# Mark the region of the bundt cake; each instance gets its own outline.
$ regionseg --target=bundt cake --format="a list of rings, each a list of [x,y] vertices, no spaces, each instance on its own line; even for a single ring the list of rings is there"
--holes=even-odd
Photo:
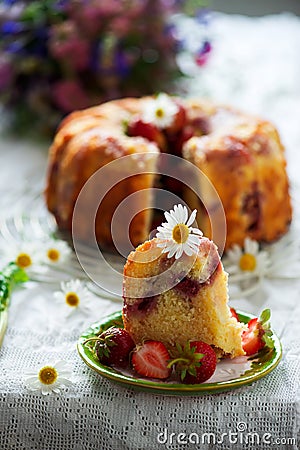
[[[199,100],[189,100],[160,94],[156,97],[130,98],[108,102],[99,106],[72,113],[61,123],[50,149],[47,181],[45,195],[48,208],[54,215],[60,230],[71,231],[74,210],[77,198],[87,180],[99,170],[99,176],[77,210],[73,232],[76,238],[89,242],[94,235],[101,248],[114,249],[115,245],[111,229],[114,214],[120,205],[124,205],[122,220],[115,220],[119,242],[130,240],[134,247],[148,238],[150,232],[156,225],[158,209],[169,209],[164,205],[155,206],[155,188],[164,189],[175,193],[191,207],[200,210],[199,225],[206,235],[212,239],[210,222],[215,206],[215,196],[211,198],[211,192],[198,180],[201,197],[184,184],[180,175],[172,177],[163,175],[162,158],[167,155],[175,155],[191,163],[206,175],[216,190],[223,205],[227,223],[226,249],[235,244],[243,245],[246,236],[256,240],[269,242],[278,238],[288,230],[292,214],[284,150],[276,130],[270,123],[225,106]],[[110,177],[117,180],[114,186],[109,186],[107,181]],[[90,218],[95,202],[97,206],[95,217]],[[126,225],[126,213],[131,226]],[[116,166],[110,164],[115,161],[120,161]]]
[[[228,111],[225,116],[217,120],[218,124],[209,136],[193,137],[184,145],[183,156],[198,167],[212,182],[220,197],[226,215],[227,229],[227,249],[236,243],[242,245],[246,236],[250,236],[253,240],[270,242],[276,240],[287,230],[291,220],[291,206],[289,192],[288,180],[285,170],[284,150],[276,130],[270,123],[247,116],[241,114],[237,116]],[[210,220],[207,214],[202,214],[201,227],[206,234],[210,234]],[[197,207],[199,203],[189,191],[189,205]],[[209,205],[209,193],[203,193],[207,205]]]
[[[135,342],[140,343],[146,339],[162,341],[170,350],[177,344],[184,346],[188,341],[199,340],[206,342],[213,347],[218,357],[228,356],[232,357],[243,355],[241,336],[243,328],[242,324],[232,317],[228,304],[227,283],[227,275],[224,271],[216,246],[212,241],[205,237],[197,235],[192,244],[192,252],[171,256],[174,252],[167,254],[164,247],[166,240],[156,237],[138,246],[136,250],[131,252],[124,267],[123,297],[124,301],[123,312],[123,320],[125,328],[130,334]]]

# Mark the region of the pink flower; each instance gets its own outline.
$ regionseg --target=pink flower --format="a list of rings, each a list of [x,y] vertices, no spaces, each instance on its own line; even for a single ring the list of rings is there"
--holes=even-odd
[[[131,30],[132,23],[131,22],[126,16],[121,16],[123,17],[117,17],[111,21],[110,29],[117,37],[121,38],[126,36]]]
[[[208,54],[201,54],[203,55],[198,55],[195,57],[195,61],[198,66],[201,67],[205,65],[206,64],[209,57]]]
[[[90,48],[89,43],[85,38],[81,36],[74,22],[67,21],[53,27],[51,36],[49,42],[49,49],[52,56],[56,59],[60,60],[75,70],[83,70],[88,67],[90,56]]]
[[[53,99],[59,108],[66,113],[68,113],[74,110],[82,109],[90,105],[90,100],[88,96],[84,91],[81,85],[75,80],[65,80],[54,83],[56,84],[53,87]]]
[[[101,7],[99,4],[100,2],[96,0],[97,1],[94,1],[95,8],[98,8],[98,11],[104,16],[111,16],[116,15],[122,13],[122,10],[124,10],[124,6],[121,4],[123,3],[118,0],[111,0],[104,2],[103,1]]]
[[[111,0],[104,2],[99,2],[99,0],[91,0],[88,2],[73,2],[69,7],[70,15],[80,30],[81,29],[84,36],[96,36],[100,33],[103,33],[110,24],[110,20],[116,17],[121,17],[127,15],[127,8],[123,2],[119,0]]]
[[[85,4],[83,5],[78,5],[78,9],[72,12],[72,17],[77,26],[81,29],[85,36],[90,37],[94,37],[98,35],[98,34],[102,32],[104,27],[103,18],[99,12],[90,4]],[[88,24],[88,26],[85,25]]]

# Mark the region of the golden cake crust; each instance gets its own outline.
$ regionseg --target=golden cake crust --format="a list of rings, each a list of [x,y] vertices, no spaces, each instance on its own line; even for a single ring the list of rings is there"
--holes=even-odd
[[[50,149],[48,175],[45,195],[48,208],[55,216],[58,226],[61,230],[68,231],[72,230],[73,213],[77,198],[83,187],[93,174],[111,162],[128,155],[139,155],[139,159],[132,159],[137,165],[137,174],[113,186],[110,191],[110,195],[104,197],[95,219],[95,233],[98,243],[105,248],[111,248],[113,244],[110,226],[114,212],[119,203],[138,190],[151,188],[153,184],[153,174],[138,174],[138,164],[143,164],[151,170],[155,172],[158,149],[154,144],[141,137],[128,138],[122,131],[122,123],[126,116],[124,111],[134,113],[137,103],[134,98],[112,102],[86,110],[72,113],[62,123]],[[93,237],[94,230],[87,218],[98,201],[101,190],[101,178],[96,189],[93,185],[81,207],[77,209],[75,237],[85,241],[90,241]],[[139,213],[133,218],[130,233],[131,242],[136,245],[147,238],[150,225],[150,212],[141,208]],[[150,203],[149,194],[145,190],[145,195],[141,203]],[[124,241],[128,238],[124,229]]]
[[[182,156],[200,169],[212,182],[223,204],[227,223],[227,233],[226,248],[230,248],[234,242],[242,246],[246,236],[261,241],[269,242],[278,238],[288,230],[292,214],[284,150],[276,130],[269,122],[242,113],[229,107],[198,99],[187,100],[177,99],[185,110],[187,126],[193,130],[193,136],[184,144]],[[128,155],[151,155],[150,160],[145,159],[143,167],[149,169],[149,173],[140,173],[139,165],[142,161],[135,160],[137,174],[114,187],[103,202],[95,219],[95,238],[104,249],[114,247],[110,226],[115,209],[126,198],[139,190],[152,188],[157,182],[155,172],[159,171],[158,158],[161,151],[158,144],[141,137],[130,137],[126,135],[124,123],[139,114],[148,97],[138,99],[132,98],[117,100],[71,114],[61,123],[49,152],[49,161],[45,194],[46,203],[50,212],[54,215],[60,229],[70,232],[72,228],[73,213],[77,198],[87,180],[96,172],[111,162]],[[147,238],[151,229],[153,199],[149,192],[141,201],[141,210],[132,220],[129,233],[132,244],[136,246]],[[76,237],[89,242],[94,232],[89,224],[85,223],[91,204],[97,202],[97,192],[102,189],[99,185],[95,193],[88,198],[83,209],[77,216]],[[183,198],[192,209],[201,207],[201,202],[187,189],[183,194]],[[206,235],[210,236],[210,222],[208,217],[203,214],[203,221],[199,224]],[[210,197],[209,193],[203,192],[204,199],[210,209]],[[123,233],[121,223],[119,235]]]
[[[226,215],[227,229],[226,248],[230,248],[234,244],[243,245],[246,236],[258,241],[272,242],[286,232],[291,221],[292,213],[284,152],[278,133],[274,126],[268,122],[257,119],[253,117],[241,115],[226,126],[226,135],[217,128],[207,137],[193,137],[186,144],[183,151],[184,157],[197,166],[213,182],[214,186],[220,197]],[[206,235],[210,236],[210,220],[205,215],[200,226]],[[208,201],[206,206],[210,207]]]

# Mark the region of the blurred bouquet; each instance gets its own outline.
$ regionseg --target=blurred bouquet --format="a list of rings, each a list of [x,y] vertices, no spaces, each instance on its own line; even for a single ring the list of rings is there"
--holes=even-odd
[[[171,0],[50,0],[31,1],[2,0],[0,4],[0,99],[13,113],[13,117],[19,127],[34,123],[35,127],[41,126],[52,132],[63,116],[71,111],[91,106],[110,99],[128,96],[138,96],[163,91],[170,92],[173,88],[173,82],[181,75],[176,59],[181,44],[178,39],[174,25],[171,19],[174,14],[182,12],[192,14],[201,9],[199,1]],[[200,58],[205,58],[210,49],[208,41],[200,44]]]

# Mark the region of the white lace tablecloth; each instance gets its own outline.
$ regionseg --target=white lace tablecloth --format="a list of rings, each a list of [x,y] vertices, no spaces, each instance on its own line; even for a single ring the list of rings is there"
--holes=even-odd
[[[76,345],[79,334],[91,323],[107,314],[121,309],[121,303],[92,295],[92,314],[65,320],[58,316],[53,299],[53,292],[59,284],[30,282],[14,292],[9,312],[9,326],[0,353],[0,450],[110,450],[197,449],[297,449],[299,444],[300,364],[300,279],[264,281],[263,292],[256,296],[234,300],[234,306],[256,315],[266,306],[271,307],[273,327],[282,340],[283,358],[278,367],[266,377],[248,386],[216,395],[188,396],[167,396],[138,391],[115,384],[101,377],[86,366],[77,354]],[[295,212],[293,227],[295,232],[299,231],[300,107],[300,19],[290,14],[260,18],[219,15],[212,19],[210,32],[214,50],[207,66],[203,70],[195,67],[188,54],[182,56],[181,65],[197,79],[186,84],[189,95],[207,95],[221,101],[229,102],[250,111],[260,114],[274,122],[279,130],[286,148]],[[0,143],[1,166],[0,189],[0,219],[5,222],[9,216],[15,216],[23,207],[30,208],[25,196],[30,197],[33,185],[38,189],[45,170],[47,152],[45,146],[3,137]],[[24,384],[24,373],[59,359],[68,360],[72,366],[72,385],[58,393],[46,396],[27,390]],[[190,26],[185,24],[182,30],[185,36]]]

